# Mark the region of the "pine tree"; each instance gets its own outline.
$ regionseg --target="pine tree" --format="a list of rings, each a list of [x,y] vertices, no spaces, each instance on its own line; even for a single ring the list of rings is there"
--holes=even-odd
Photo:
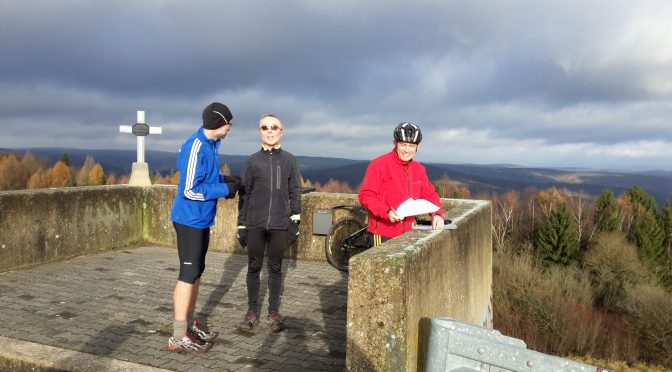
[[[577,259],[579,248],[579,243],[575,233],[576,227],[566,203],[562,202],[554,208],[545,224],[536,231],[534,245],[539,255],[545,266],[552,264],[560,264],[567,265]]]
[[[668,256],[670,255],[669,251],[672,244],[672,207],[669,203],[665,203],[665,204],[659,216],[659,223],[663,230],[665,238],[664,246],[668,251]],[[672,257],[667,257],[671,259]]]
[[[605,232],[620,231],[620,220],[618,214],[618,204],[611,189],[604,189],[601,193],[596,202],[596,208],[593,216],[593,220],[598,231]]]
[[[644,207],[648,211],[655,215],[658,213],[658,206],[654,198],[647,194],[646,191],[638,186],[634,186],[625,193],[630,197],[630,199],[633,203],[638,204]]]
[[[653,269],[660,265],[665,257],[665,251],[663,248],[663,243],[665,239],[664,232],[660,226],[655,215],[643,207],[641,207],[637,214],[637,218],[635,228],[632,233],[631,239],[638,248],[640,257],[646,265]]]
[[[69,157],[67,153],[64,153],[59,160],[59,161],[63,162],[66,166],[70,167],[71,165],[71,163]]]
[[[663,231],[664,239],[663,247],[664,255],[660,270],[661,278],[661,282],[667,289],[672,289],[672,205],[666,202],[659,216],[659,223]]]

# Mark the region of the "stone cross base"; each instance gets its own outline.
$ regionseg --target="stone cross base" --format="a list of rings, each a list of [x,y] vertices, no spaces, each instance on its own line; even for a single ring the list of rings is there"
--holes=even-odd
[[[145,162],[132,162],[132,169],[130,178],[129,183],[130,186],[150,186],[152,185],[150,180],[148,164]]]

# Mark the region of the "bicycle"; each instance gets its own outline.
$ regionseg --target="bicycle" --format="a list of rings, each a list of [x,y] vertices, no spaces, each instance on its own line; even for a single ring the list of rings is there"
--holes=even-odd
[[[366,210],[360,206],[356,205],[341,205],[332,208],[332,210],[340,209],[349,211],[351,215],[339,219],[333,224],[329,230],[325,240],[325,253],[327,260],[332,266],[341,271],[347,272],[349,269],[349,259],[355,255],[364,251],[372,247],[372,240],[370,235],[367,231],[366,218],[368,214]]]

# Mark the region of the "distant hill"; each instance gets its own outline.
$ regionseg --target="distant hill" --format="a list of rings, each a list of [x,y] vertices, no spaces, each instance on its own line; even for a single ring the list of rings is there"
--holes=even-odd
[[[553,187],[586,192],[592,195],[598,195],[603,189],[610,188],[617,196],[636,184],[656,199],[659,205],[672,201],[672,171],[629,172],[610,170],[595,170],[572,168],[555,169],[551,168],[523,167],[505,164],[489,165],[424,163],[430,180],[438,180],[445,172],[451,180],[465,184],[473,194],[481,192],[503,192],[509,190],[523,190],[529,187],[534,187],[540,190]],[[336,158],[297,156],[300,165],[303,178],[324,184],[331,178],[346,182],[354,188],[360,185],[369,161]],[[136,160],[136,150],[88,150],[65,148],[35,148],[29,150],[34,156],[45,159],[51,164],[55,163],[63,154],[67,153],[74,167],[81,166],[87,156],[92,156],[109,173],[126,174],[130,172],[132,162]],[[145,156],[151,172],[169,173],[175,169],[176,153],[147,150]],[[229,165],[233,174],[239,174],[247,156],[237,155],[220,155],[220,163]],[[15,153],[23,156],[27,149],[0,149],[0,153]]]

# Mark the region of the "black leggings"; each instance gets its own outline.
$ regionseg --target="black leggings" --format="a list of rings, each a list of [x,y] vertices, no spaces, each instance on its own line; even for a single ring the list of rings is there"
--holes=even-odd
[[[262,267],[264,258],[264,252],[267,246],[268,264],[268,280],[269,300],[268,313],[279,310],[282,282],[282,263],[284,252],[287,247],[287,230],[270,230],[262,228],[254,228],[248,230],[247,242],[248,260],[248,269],[246,278],[248,295],[248,310],[260,311],[259,295],[260,281],[260,271]]]
[[[209,228],[199,229],[191,227],[173,222],[177,237],[177,247],[180,264],[180,271],[178,280],[193,285],[195,281],[200,278],[205,268],[205,257],[208,250],[210,230]]]

